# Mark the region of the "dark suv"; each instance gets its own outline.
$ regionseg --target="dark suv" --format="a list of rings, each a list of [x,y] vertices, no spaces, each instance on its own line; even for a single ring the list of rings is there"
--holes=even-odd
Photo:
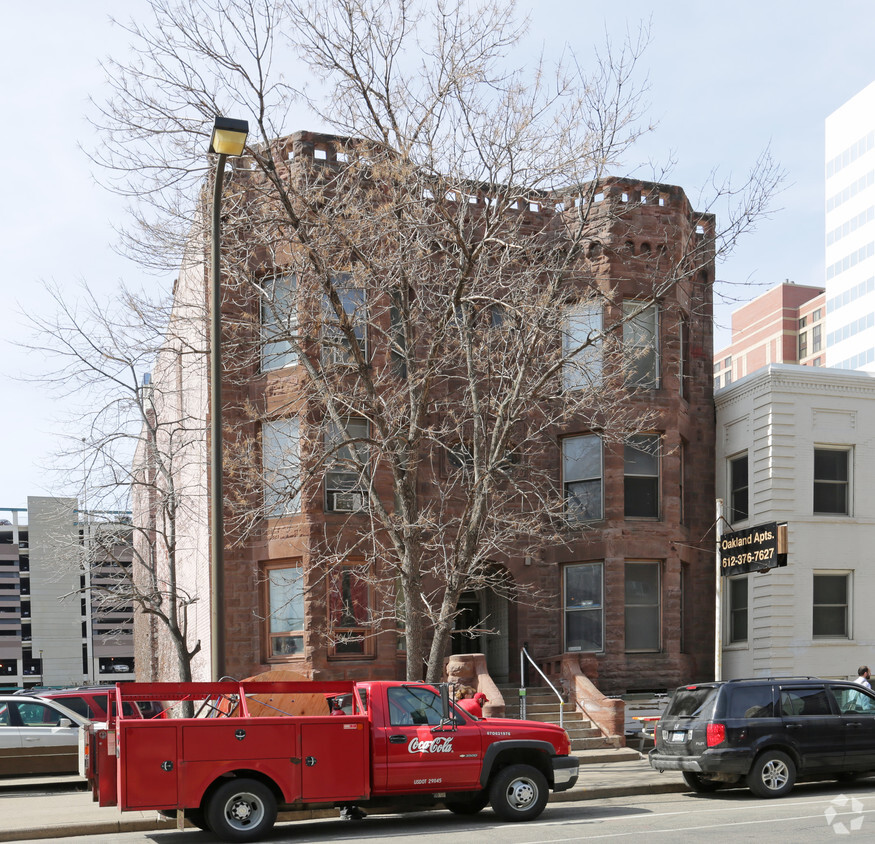
[[[653,769],[681,771],[687,784],[697,792],[715,791],[722,784],[744,783],[759,797],[780,797],[791,791],[798,777],[851,779],[859,773],[875,770],[875,694],[858,683],[810,678],[761,678],[689,685],[676,689],[655,728],[655,746],[648,758]]]

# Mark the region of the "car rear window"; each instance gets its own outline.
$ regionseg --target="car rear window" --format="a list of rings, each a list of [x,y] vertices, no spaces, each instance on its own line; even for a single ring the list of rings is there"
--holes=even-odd
[[[758,718],[773,717],[774,711],[772,688],[770,685],[750,685],[733,687],[729,711],[729,717],[736,718]]]
[[[710,718],[712,714],[718,691],[718,687],[707,686],[703,687],[678,688],[667,705],[662,717],[691,718],[695,717]]]

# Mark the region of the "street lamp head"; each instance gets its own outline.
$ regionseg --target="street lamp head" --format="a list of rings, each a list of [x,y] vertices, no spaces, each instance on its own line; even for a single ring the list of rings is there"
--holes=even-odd
[[[248,122],[244,120],[238,120],[217,116],[214,123],[209,152],[231,156],[240,156],[244,152],[248,129]]]

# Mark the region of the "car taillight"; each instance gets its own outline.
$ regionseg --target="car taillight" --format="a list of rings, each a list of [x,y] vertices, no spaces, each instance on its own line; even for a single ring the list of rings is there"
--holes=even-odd
[[[706,742],[708,747],[712,747],[718,745],[724,741],[726,737],[726,729],[725,724],[711,722],[707,724],[706,733]]]

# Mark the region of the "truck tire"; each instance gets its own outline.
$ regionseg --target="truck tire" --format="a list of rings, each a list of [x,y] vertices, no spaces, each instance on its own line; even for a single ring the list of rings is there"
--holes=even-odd
[[[210,798],[206,808],[206,821],[211,831],[222,840],[232,842],[247,842],[256,840],[272,827],[276,819],[277,809],[276,799],[268,787],[256,780],[245,778],[234,778],[220,785]]]
[[[504,820],[515,822],[533,820],[541,814],[549,796],[546,778],[537,768],[523,764],[515,764],[500,770],[493,778],[489,791],[491,805],[496,814]]]
[[[756,796],[767,798],[774,798],[786,795],[794,787],[796,776],[796,767],[792,759],[786,754],[777,750],[765,750],[755,761],[746,779],[747,786]]]
[[[455,814],[462,815],[474,815],[478,813],[486,806],[489,801],[489,793],[487,789],[483,789],[482,791],[454,797],[449,796],[443,801],[446,808]]]

